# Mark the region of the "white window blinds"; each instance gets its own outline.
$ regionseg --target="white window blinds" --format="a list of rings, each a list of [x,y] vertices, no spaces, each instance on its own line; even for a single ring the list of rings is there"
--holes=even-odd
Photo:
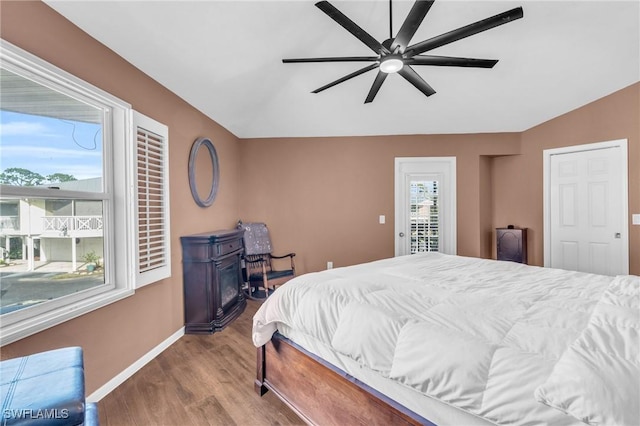
[[[438,181],[424,180],[410,182],[411,234],[411,253],[439,251],[439,230],[440,218]]]
[[[138,238],[137,257],[137,275],[136,286],[139,287],[168,277],[172,274],[170,269],[169,194],[168,165],[168,127],[136,112],[134,116],[134,127],[136,134],[136,181]]]

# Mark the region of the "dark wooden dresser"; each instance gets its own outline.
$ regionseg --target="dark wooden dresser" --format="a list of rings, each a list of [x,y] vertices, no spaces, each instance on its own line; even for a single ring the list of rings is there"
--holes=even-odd
[[[186,236],[181,237],[183,270],[184,304],[185,332],[192,334],[210,334],[221,330],[244,311],[246,303],[242,289],[243,282],[240,262],[243,251],[242,239],[244,230],[233,229],[216,231]]]
[[[527,253],[527,228],[516,228],[510,226],[506,228],[496,228],[497,250],[497,260],[504,260],[528,264]]]

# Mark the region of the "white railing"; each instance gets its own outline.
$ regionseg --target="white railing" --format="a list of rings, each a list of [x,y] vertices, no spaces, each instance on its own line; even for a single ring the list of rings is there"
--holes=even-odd
[[[76,216],[72,219],[74,219],[74,230],[102,230],[103,226],[103,221],[101,216]]]
[[[17,216],[4,216],[0,217],[0,230],[5,231],[15,231],[19,229],[19,217]]]
[[[103,220],[101,216],[50,216],[46,217],[43,217],[43,232],[58,232],[65,236],[78,231],[99,231],[103,229]]]

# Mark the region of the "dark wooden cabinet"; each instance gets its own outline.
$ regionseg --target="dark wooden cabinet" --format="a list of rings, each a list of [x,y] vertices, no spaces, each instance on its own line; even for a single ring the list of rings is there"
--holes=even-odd
[[[500,228],[496,229],[497,247],[497,260],[501,260],[512,261],[526,264],[528,263],[527,254],[527,228],[521,228],[510,227],[506,228]]]
[[[243,251],[242,237],[245,230],[234,230],[217,231],[186,236],[181,237],[183,270],[184,304],[185,332],[193,334],[209,334],[221,330],[244,311],[246,303],[242,289],[243,282],[240,262]]]

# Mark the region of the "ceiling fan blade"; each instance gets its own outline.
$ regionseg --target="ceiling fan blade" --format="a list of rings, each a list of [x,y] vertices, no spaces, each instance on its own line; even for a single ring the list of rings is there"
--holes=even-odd
[[[379,90],[382,84],[386,78],[388,74],[381,71],[378,71],[378,73],[370,90],[365,101],[365,104],[368,103],[372,102]]]
[[[390,52],[379,42],[336,8],[327,1],[321,1],[316,4],[316,6],[340,25],[352,34],[376,53],[379,54],[383,52],[388,53]]]
[[[315,90],[311,93],[318,93],[345,81],[369,71],[378,67],[378,64],[372,64],[363,68],[332,82]]]
[[[412,7],[393,42],[390,49],[393,53],[399,46],[399,52],[403,53],[411,39],[419,27],[435,0],[417,0]]]
[[[304,63],[327,62],[365,62],[378,61],[380,57],[376,56],[370,56],[364,57],[336,57],[314,58],[306,58],[284,59],[281,61],[284,63]]]
[[[494,16],[451,31],[410,46],[405,52],[408,55],[416,55],[436,48],[473,35],[493,28],[523,17],[523,10],[521,6]]]
[[[499,61],[497,60],[469,58],[438,56],[426,55],[417,55],[412,58],[406,59],[404,64],[411,65],[421,65],[444,66],[463,67],[486,68],[492,68]]]
[[[437,92],[427,83],[409,66],[404,66],[398,73],[413,85],[419,90],[427,96],[430,96]]]

